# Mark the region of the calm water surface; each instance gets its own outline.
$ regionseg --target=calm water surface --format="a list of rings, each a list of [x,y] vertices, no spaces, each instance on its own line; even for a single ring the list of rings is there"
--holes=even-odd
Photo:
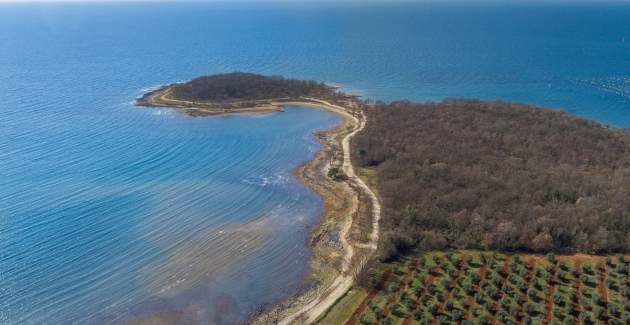
[[[148,87],[210,73],[239,70],[326,81],[371,98],[431,100],[457,96],[512,100],[562,109],[620,127],[630,127],[630,6],[621,4],[564,6],[453,4],[380,5],[362,6],[179,4],[0,4],[0,324],[116,323],[133,316],[159,311],[186,310],[211,323],[233,323],[242,320],[260,304],[272,303],[300,289],[309,253],[304,244],[321,211],[321,200],[291,178],[291,170],[318,150],[311,132],[335,125],[340,119],[329,113],[300,107],[264,117],[187,118],[169,110],[138,109],[129,104]]]

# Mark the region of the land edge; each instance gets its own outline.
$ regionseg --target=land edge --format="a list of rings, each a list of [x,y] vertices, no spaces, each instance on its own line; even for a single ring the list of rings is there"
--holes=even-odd
[[[170,98],[169,96],[171,88],[178,83],[161,86],[150,91],[135,99],[134,105],[142,107],[149,107],[153,108],[162,107],[175,109],[181,113],[189,116],[198,117],[214,116],[237,115],[264,115],[283,111],[285,105],[298,104],[308,104],[316,106],[320,106],[327,105],[316,99],[306,97],[292,98],[275,98],[259,100],[255,100],[233,101],[224,103],[218,102],[196,102]],[[354,96],[348,96],[350,99]]]
[[[352,286],[356,277],[377,247],[379,238],[380,204],[378,198],[366,184],[356,175],[351,162],[350,145],[351,138],[366,126],[366,117],[360,112],[354,114],[347,108],[333,104],[323,100],[305,97],[306,101],[295,101],[285,102],[284,105],[306,106],[326,110],[339,115],[345,120],[325,133],[331,141],[320,141],[324,146],[313,159],[298,167],[294,171],[294,176],[303,184],[319,194],[326,200],[335,199],[323,191],[317,182],[337,182],[327,177],[327,171],[335,162],[325,163],[331,156],[324,153],[330,151],[335,144],[342,149],[341,169],[344,175],[344,180],[352,192],[354,204],[351,211],[345,215],[338,231],[343,250],[341,270],[334,278],[321,283],[301,294],[287,299],[253,320],[252,324],[306,324],[315,322],[323,316]],[[355,221],[353,216],[357,215],[358,203],[358,195],[356,191],[360,191],[367,195],[372,206],[371,213],[372,226],[369,243],[355,242],[348,237]],[[321,219],[323,223],[336,219],[335,213],[327,208]],[[303,177],[305,169],[320,175],[318,179]],[[311,260],[311,272],[314,262],[325,257],[314,254]]]
[[[145,94],[134,102],[136,106],[173,108],[186,115],[194,117],[236,115],[261,115],[282,111],[285,105],[308,107],[330,111],[342,117],[344,121],[326,132],[335,143],[319,141],[325,147],[318,151],[313,159],[295,168],[293,174],[300,182],[323,197],[325,201],[334,199],[322,192],[319,182],[336,182],[327,176],[328,169],[333,165],[332,154],[326,155],[326,151],[331,152],[333,145],[342,148],[341,170],[345,176],[343,182],[347,182],[354,195],[352,200],[356,201],[351,211],[345,216],[338,233],[342,248],[341,268],[334,278],[316,284],[305,292],[288,298],[277,304],[271,309],[261,313],[250,322],[254,324],[302,324],[315,322],[341,298],[352,287],[355,278],[377,247],[379,236],[380,206],[378,198],[366,184],[356,175],[351,162],[350,145],[351,138],[366,126],[366,117],[362,112],[333,104],[324,100],[308,97],[272,99],[248,102],[249,106],[229,109],[220,108],[214,103],[197,103],[167,98],[168,92],[173,84],[160,87]],[[367,236],[371,239],[366,243],[361,242],[351,243],[349,236],[354,220],[353,216],[358,214],[358,200],[359,194],[355,191],[361,191],[368,197],[371,205],[372,232]],[[313,266],[316,261],[327,257],[315,255],[314,238],[317,230],[311,234],[311,247],[314,253],[311,258],[310,277],[324,279],[328,278],[324,274],[315,275]],[[326,208],[321,217],[319,226],[336,216]],[[320,176],[316,178],[301,177],[306,172]],[[350,105],[358,105],[353,100]],[[329,158],[331,163],[324,163]]]

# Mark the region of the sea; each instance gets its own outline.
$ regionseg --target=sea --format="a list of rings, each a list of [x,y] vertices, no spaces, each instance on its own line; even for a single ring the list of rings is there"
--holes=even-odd
[[[615,127],[630,128],[630,3],[597,1],[545,3],[453,1],[320,3],[316,2],[83,2],[69,3],[0,3],[0,324],[118,324],[133,320],[184,316],[186,322],[212,324],[237,324],[290,296],[308,288],[309,235],[323,213],[322,199],[295,180],[292,169],[311,158],[320,147],[312,133],[334,127],[341,119],[332,113],[305,107],[288,107],[284,112],[262,116],[188,117],[168,108],[135,108],[133,100],[152,88],[206,74],[240,71],[322,81],[367,99],[437,101],[446,98],[473,98],[514,101],[561,110]]]

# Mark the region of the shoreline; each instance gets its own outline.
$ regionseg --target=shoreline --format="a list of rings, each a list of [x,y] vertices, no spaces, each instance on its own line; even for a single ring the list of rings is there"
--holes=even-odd
[[[353,285],[355,278],[377,247],[379,236],[380,205],[377,198],[369,188],[355,173],[350,160],[350,140],[354,135],[362,130],[365,125],[365,116],[359,112],[359,118],[350,113],[350,109],[312,98],[307,98],[308,102],[295,101],[285,103],[285,105],[305,106],[332,112],[341,116],[344,120],[333,128],[323,132],[325,140],[320,139],[323,148],[318,151],[313,159],[294,169],[294,175],[300,182],[323,198],[325,210],[321,217],[320,224],[316,226],[311,236],[310,245],[313,252],[310,263],[310,275],[316,282],[310,290],[281,302],[252,321],[253,324],[298,324],[313,323],[323,316]],[[351,229],[356,226],[356,217],[359,212],[359,191],[367,195],[373,205],[370,211],[372,218],[372,232],[368,235],[369,242],[357,242],[351,238]],[[324,261],[329,258],[322,247],[327,241],[317,240],[330,234],[330,230],[336,232],[339,239],[341,255],[336,257],[339,264]],[[347,179],[340,181],[332,180],[327,174],[328,168],[332,165],[340,166]],[[334,276],[321,279],[328,272],[333,272]],[[346,203],[342,207],[336,206],[340,202]],[[328,270],[320,265],[328,263]],[[341,152],[332,152],[341,147]],[[339,193],[343,193],[345,197],[339,197]]]
[[[308,97],[271,99],[258,101],[219,103],[196,103],[168,98],[168,92],[174,84],[162,86],[143,95],[135,101],[135,106],[173,108],[183,114],[193,117],[216,117],[230,115],[263,115],[284,111],[284,106],[296,106],[320,109],[334,113],[342,117],[342,122],[328,130],[315,133],[322,148],[316,152],[313,158],[294,168],[292,174],[301,184],[322,197],[324,204],[324,211],[311,232],[307,244],[313,253],[309,261],[309,270],[305,277],[306,290],[286,298],[267,309],[261,310],[259,314],[251,316],[249,322],[253,324],[302,324],[315,322],[343,296],[352,286],[356,277],[377,248],[379,236],[380,204],[377,197],[365,183],[357,176],[351,163],[350,144],[351,138],[365,127],[366,119],[360,109],[360,103],[351,97],[340,106],[321,99]],[[361,214],[366,214],[371,223],[371,231],[363,236],[367,241],[352,238],[351,233],[362,232],[357,222]],[[332,167],[338,168],[345,177],[335,180],[328,176],[328,170]],[[359,205],[367,203],[371,205],[367,212],[362,210]]]
[[[237,102],[228,104],[193,102],[168,98],[169,91],[174,84],[163,85],[144,94],[135,100],[134,103],[136,106],[149,107],[158,107],[173,108],[183,114],[195,117],[219,116],[239,114],[246,115],[263,115],[281,111],[283,110],[282,106],[273,100],[253,102],[245,102],[241,103]],[[228,106],[233,105],[239,106],[241,104],[246,104],[241,107],[233,107],[225,108],[224,105]]]
[[[173,84],[163,85],[149,91],[134,100],[134,106],[153,108],[158,107],[171,108],[176,110],[183,114],[194,117],[224,116],[229,115],[265,115],[284,111],[284,106],[291,105],[313,107],[331,111],[336,111],[338,114],[346,109],[335,105],[320,99],[306,97],[280,98],[223,102],[195,102],[170,98],[168,96],[171,88],[178,83]],[[354,104],[356,96],[346,95],[345,99]]]

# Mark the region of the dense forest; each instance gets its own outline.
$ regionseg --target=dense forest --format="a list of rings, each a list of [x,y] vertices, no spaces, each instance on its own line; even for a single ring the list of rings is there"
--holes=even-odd
[[[303,96],[308,97],[315,97],[319,99],[334,99],[342,95],[333,87],[314,81],[287,79],[280,76],[266,76],[250,73],[235,72],[231,73],[221,74],[199,77],[185,83],[175,85],[171,88],[172,96],[177,99],[191,101],[201,101],[220,102],[243,101],[274,99],[296,99]]]
[[[565,112],[541,109],[519,104],[465,100],[447,100],[439,103],[412,103],[408,102],[380,103],[366,106],[367,127],[353,139],[353,159],[357,166],[375,168],[379,192],[384,206],[382,228],[385,235],[381,247],[383,257],[388,258],[410,249],[476,248],[507,251],[608,253],[630,251],[630,137],[624,132],[571,116]]]

